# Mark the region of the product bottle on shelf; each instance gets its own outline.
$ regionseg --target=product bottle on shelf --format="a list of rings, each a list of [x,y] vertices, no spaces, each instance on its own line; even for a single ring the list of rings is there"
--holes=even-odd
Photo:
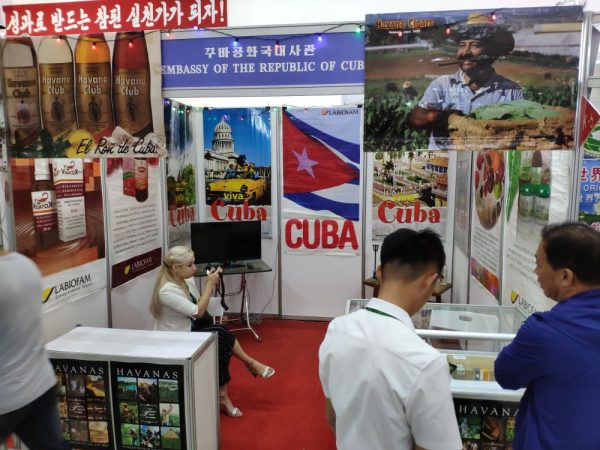
[[[531,185],[537,185],[541,184],[542,172],[542,163],[543,165],[541,150],[535,150],[532,157],[531,170]]]
[[[123,187],[123,195],[132,196],[136,196],[136,189],[135,166],[135,158],[131,157],[123,157],[122,160]]]
[[[148,197],[148,164],[147,159],[143,158],[135,158],[135,195],[136,199],[140,202],[144,202]]]
[[[518,217],[524,222],[528,222],[532,220],[534,204],[534,190],[532,184],[526,183],[521,185],[519,189],[518,210]]]
[[[548,221],[549,217],[550,197],[550,186],[547,184],[540,184],[536,186],[534,202],[534,207],[533,214],[535,222],[541,225],[546,225]]]
[[[8,143],[9,148],[17,150],[23,146],[30,145],[38,139],[41,129],[41,121],[39,109],[39,97],[37,63],[35,51],[30,37],[11,37],[6,40],[2,54],[2,64],[4,68],[4,91],[6,98],[6,106],[9,136]]]
[[[519,181],[519,185],[531,183],[532,156],[533,152],[528,150],[520,151],[520,164]]]
[[[65,36],[48,36],[42,39],[38,51],[41,107],[42,121],[44,128],[48,130],[53,138],[62,137],[68,137],[69,133],[77,128],[77,121],[74,97],[74,76],[73,57],[71,48]]]
[[[151,81],[148,56],[144,31],[135,32],[120,32],[116,34],[113,56],[113,100],[116,125],[121,127],[133,136],[142,137],[153,131],[151,96]]]
[[[64,242],[69,242],[86,236],[87,232],[86,223],[85,196],[84,165],[84,158],[60,158],[58,159],[53,159],[53,180],[56,193],[56,201],[59,239]]]
[[[88,131],[94,135],[94,140],[98,141],[101,137],[110,135],[114,127],[112,105],[110,54],[108,46],[102,33],[98,34],[81,34],[75,48],[76,92],[77,115],[79,127]]]
[[[35,234],[38,247],[45,248],[52,246],[58,242],[58,226],[56,202],[56,195],[47,158],[36,158],[34,164],[34,181],[31,194]]]

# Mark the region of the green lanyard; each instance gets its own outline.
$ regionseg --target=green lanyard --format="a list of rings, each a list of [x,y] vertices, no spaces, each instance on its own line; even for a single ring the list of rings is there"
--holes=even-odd
[[[363,308],[374,313],[392,318],[396,320],[401,321],[401,320],[394,316],[384,312],[377,309],[372,308],[368,307]]]

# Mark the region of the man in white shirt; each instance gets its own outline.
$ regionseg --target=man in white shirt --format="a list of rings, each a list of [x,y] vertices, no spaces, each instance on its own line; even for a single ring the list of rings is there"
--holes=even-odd
[[[337,449],[401,450],[406,449],[449,450],[462,449],[461,441],[449,386],[450,376],[446,358],[416,335],[410,316],[420,310],[430,296],[445,263],[445,253],[439,236],[431,230],[416,231],[408,229],[400,229],[384,238],[381,253],[381,264],[377,269],[377,276],[380,281],[379,298],[373,298],[365,309],[335,319],[331,322],[319,352],[321,382],[325,396],[326,416],[336,435]]]
[[[41,316],[42,280],[40,271],[31,260],[17,253],[10,253],[0,248],[0,339],[0,447],[10,433],[15,433],[30,450],[66,450],[70,448],[61,434],[55,389],[56,378],[44,347]]]

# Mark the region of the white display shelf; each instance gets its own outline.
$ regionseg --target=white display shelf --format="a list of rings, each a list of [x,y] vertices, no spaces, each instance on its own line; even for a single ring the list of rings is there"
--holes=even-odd
[[[59,398],[59,410],[64,431],[73,447],[108,449],[155,448],[173,448],[173,439],[181,449],[196,450],[217,450],[219,446],[218,358],[217,338],[216,333],[151,331],[121,329],[78,327],[45,345],[57,375]],[[100,418],[91,416],[96,413],[84,407],[91,402],[100,405]],[[100,433],[97,428],[99,423],[103,424]],[[150,443],[144,439],[154,439]],[[83,406],[77,409],[78,403]]]

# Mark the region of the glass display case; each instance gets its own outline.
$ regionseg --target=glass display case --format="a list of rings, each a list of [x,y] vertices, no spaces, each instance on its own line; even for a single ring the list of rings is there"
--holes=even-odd
[[[504,389],[495,381],[494,370],[494,362],[501,349],[511,341],[521,325],[527,317],[519,308],[508,306],[500,306],[428,303],[412,318],[417,334],[447,356],[451,378],[451,387],[457,419],[464,449],[511,449],[515,423],[515,418],[524,389],[514,391]],[[347,299],[346,314],[365,307],[370,299]]]

